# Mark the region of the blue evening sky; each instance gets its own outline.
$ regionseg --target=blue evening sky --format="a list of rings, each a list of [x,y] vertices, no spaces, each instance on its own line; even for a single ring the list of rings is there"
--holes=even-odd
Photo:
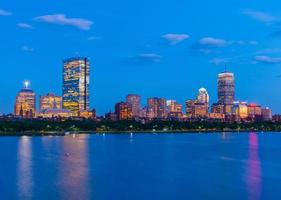
[[[91,60],[91,107],[96,109],[99,114],[113,110],[115,102],[123,100],[128,93],[136,93],[142,96],[144,104],[147,97],[156,96],[174,99],[183,104],[186,99],[194,98],[199,88],[204,87],[208,90],[212,102],[217,101],[217,74],[223,70],[226,62],[229,70],[235,73],[236,82],[236,99],[258,103],[272,108],[275,113],[281,113],[280,93],[281,73],[281,7],[280,0],[214,0],[210,1],[202,0],[179,0],[175,1],[145,0],[140,1],[132,0],[105,0],[101,1],[85,0],[24,0],[9,1],[0,0],[0,22],[1,26],[0,49],[1,70],[0,89],[0,112],[8,113],[12,112],[16,94],[22,86],[23,80],[30,80],[32,89],[36,92],[37,96],[51,92],[61,95],[62,75],[62,59],[74,56],[88,56]]]

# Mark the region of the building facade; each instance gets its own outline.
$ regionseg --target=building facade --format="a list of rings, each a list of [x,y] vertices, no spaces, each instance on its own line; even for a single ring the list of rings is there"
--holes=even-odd
[[[40,111],[46,110],[49,109],[62,109],[62,97],[60,96],[56,96],[55,94],[51,93],[48,94],[43,96],[40,96],[40,103],[39,107]]]
[[[138,117],[140,116],[141,102],[141,97],[138,95],[134,94],[130,94],[126,96],[126,102],[131,105],[132,109],[133,117]]]
[[[233,73],[225,72],[218,74],[218,104],[224,105],[224,113],[227,114],[231,114],[232,110],[232,106],[235,98],[235,90],[234,75]]]
[[[63,109],[70,110],[73,114],[73,116],[79,116],[79,112],[89,111],[89,95],[90,73],[90,64],[88,58],[79,57],[77,58],[71,58],[63,61],[63,90],[62,105]]]
[[[18,116],[26,118],[34,118],[36,114],[36,96],[33,90],[29,89],[27,84],[26,87],[24,89],[20,90],[16,97],[15,105],[14,108],[14,112],[15,116]]]
[[[153,112],[153,118],[157,118],[162,119],[166,117],[166,99],[162,98],[155,97],[151,98],[148,98],[147,103],[148,109],[151,109]]]
[[[117,115],[117,119],[120,120],[131,120],[133,117],[132,106],[126,102],[120,102],[115,105],[115,114]]]
[[[203,118],[208,116],[208,109],[207,104],[198,102],[197,100],[187,100],[186,103],[186,116],[189,118],[199,118],[203,117]]]
[[[182,105],[178,103],[174,100],[167,100],[166,104],[167,106],[167,117],[170,118],[181,118],[183,114],[182,111]]]

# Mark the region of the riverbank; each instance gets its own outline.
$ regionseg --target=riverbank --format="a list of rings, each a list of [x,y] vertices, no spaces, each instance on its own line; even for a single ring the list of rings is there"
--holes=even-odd
[[[229,130],[231,129],[223,130],[204,130],[200,129],[202,130],[161,130],[163,131],[157,130],[158,131],[153,130],[135,131],[134,130],[130,131],[61,131],[57,132],[51,131],[45,131],[37,132],[33,131],[19,132],[0,132],[0,137],[3,136],[64,136],[76,134],[90,134],[88,135],[95,134],[179,134],[177,133],[186,134],[198,134],[219,133],[251,133],[253,132],[258,133],[262,133],[273,132],[273,131],[269,130],[268,131],[260,130]],[[280,131],[275,131],[274,132],[281,133],[281,129]]]

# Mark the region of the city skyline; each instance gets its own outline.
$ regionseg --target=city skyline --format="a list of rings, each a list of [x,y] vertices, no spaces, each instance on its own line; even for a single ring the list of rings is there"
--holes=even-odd
[[[90,58],[92,67],[91,75],[92,79],[90,88],[91,98],[90,107],[97,109],[98,114],[103,114],[114,109],[114,104],[122,99],[126,94],[135,93],[143,97],[151,97],[156,96],[168,99],[175,99],[183,105],[186,99],[191,99],[200,87],[206,88],[210,96],[210,104],[217,101],[216,81],[217,74],[223,71],[226,63],[229,71],[235,73],[235,94],[237,99],[271,107],[274,113],[281,113],[281,108],[278,101],[281,95],[275,88],[280,84],[280,43],[278,35],[279,29],[277,25],[280,20],[278,9],[274,8],[274,0],[271,5],[264,2],[245,2],[241,0],[224,2],[217,0],[210,2],[195,2],[191,5],[187,2],[181,1],[176,4],[162,3],[160,9],[156,2],[144,1],[140,4],[135,2],[125,1],[121,2],[110,2],[114,5],[109,7],[106,2],[95,3],[82,0],[79,4],[75,1],[45,2],[43,10],[41,3],[32,0],[33,8],[23,9],[25,3],[19,2],[14,6],[10,1],[0,4],[0,22],[3,27],[0,47],[1,55],[3,76],[0,81],[0,113],[13,113],[13,106],[16,93],[21,87],[22,80],[31,80],[31,88],[38,94],[46,94],[50,92],[61,95],[61,70],[62,60],[69,57],[85,56]],[[142,102],[143,106],[147,99],[143,98]],[[155,8],[159,8],[156,15]]]

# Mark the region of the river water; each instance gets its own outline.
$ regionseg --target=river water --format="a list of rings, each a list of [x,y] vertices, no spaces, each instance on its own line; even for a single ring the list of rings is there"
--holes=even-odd
[[[261,199],[281,199],[281,133],[216,133],[200,134],[179,134],[98,134],[85,134],[62,136],[28,137],[0,137],[0,185],[1,199],[60,199],[129,200],[144,200],[219,199],[235,200],[240,199],[256,200]]]

